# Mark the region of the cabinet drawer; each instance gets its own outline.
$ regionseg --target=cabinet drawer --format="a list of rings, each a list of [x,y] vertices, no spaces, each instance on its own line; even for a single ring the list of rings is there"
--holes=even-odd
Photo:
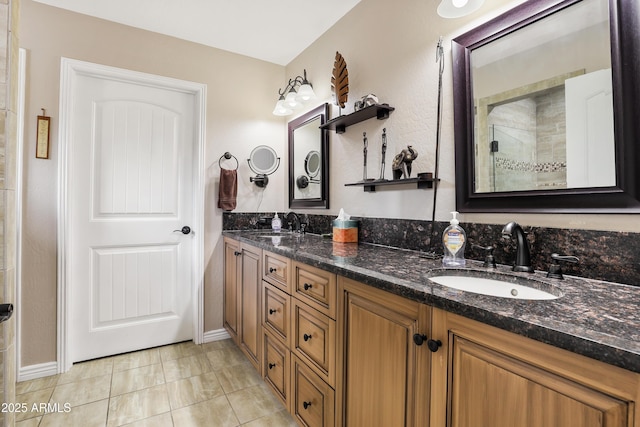
[[[302,362],[294,356],[292,360],[292,387],[293,391],[290,411],[296,421],[302,426],[315,427],[331,427],[335,425],[335,391],[330,387],[316,374],[312,371]]]
[[[291,262],[289,258],[271,252],[265,251],[263,253],[263,279],[272,284],[278,287],[284,291],[290,294],[289,277]]]
[[[326,271],[300,263],[294,261],[294,289],[292,294],[301,300],[335,320],[336,314],[336,275]]]
[[[305,304],[293,299],[292,304],[292,315],[293,321],[292,344],[291,348],[298,357],[303,360],[326,382],[331,386],[335,386],[335,321]]]
[[[281,401],[285,407],[289,408],[290,382],[290,352],[288,348],[277,339],[273,338],[271,334],[265,331],[264,336],[264,362],[263,369],[265,382],[270,386],[274,393]]]
[[[290,296],[281,290],[263,280],[263,316],[262,322],[263,326],[271,332],[283,342],[287,346],[289,346],[290,328]]]

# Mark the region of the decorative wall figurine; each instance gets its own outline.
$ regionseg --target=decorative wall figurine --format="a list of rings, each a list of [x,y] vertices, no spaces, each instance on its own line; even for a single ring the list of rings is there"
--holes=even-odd
[[[378,104],[378,99],[376,95],[374,94],[369,94],[354,103],[354,112],[365,108],[374,105]]]
[[[384,180],[385,164],[385,158],[387,146],[386,129],[387,128],[383,128],[382,141],[381,165],[380,174],[380,180]]]
[[[409,178],[411,173],[412,162],[418,157],[418,152],[410,145],[405,149],[403,149],[400,153],[395,156],[392,164],[393,176],[394,179]]]
[[[366,136],[366,132],[363,132],[363,156],[364,160],[363,165],[363,182],[368,180],[367,177],[367,164],[368,144],[368,139]]]
[[[346,62],[340,53],[336,52],[331,81],[331,89],[334,95],[335,103],[341,108],[345,108],[348,97],[349,88],[348,73]]]

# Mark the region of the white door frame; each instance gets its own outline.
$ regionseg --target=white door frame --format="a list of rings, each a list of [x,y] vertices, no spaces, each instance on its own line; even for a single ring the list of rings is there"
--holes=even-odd
[[[193,246],[193,279],[192,288],[194,342],[199,345],[204,339],[204,302],[203,279],[204,246],[204,154],[206,119],[206,85],[91,63],[62,57],[61,62],[61,71],[58,146],[58,200],[57,225],[58,281],[57,304],[57,362],[58,374],[67,371],[72,365],[69,355],[69,330],[70,308],[69,261],[67,257],[67,244],[69,237],[67,180],[68,176],[68,152],[72,129],[71,122],[71,114],[74,101],[73,96],[76,78],[81,75],[130,82],[143,85],[181,91],[187,93],[193,94],[196,102],[194,117],[196,124],[194,131],[194,163],[195,167],[193,211],[195,217]]]

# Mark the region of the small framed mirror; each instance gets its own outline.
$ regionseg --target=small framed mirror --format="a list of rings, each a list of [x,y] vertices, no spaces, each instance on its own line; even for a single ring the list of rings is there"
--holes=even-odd
[[[328,103],[320,106],[289,122],[288,127],[289,167],[289,208],[329,208],[329,182],[328,131],[319,127],[328,120]]]

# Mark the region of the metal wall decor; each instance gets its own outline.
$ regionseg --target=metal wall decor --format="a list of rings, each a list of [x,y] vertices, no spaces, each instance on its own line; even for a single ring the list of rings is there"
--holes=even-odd
[[[346,103],[348,99],[349,88],[348,71],[346,61],[338,51],[336,53],[333,70],[331,80],[331,89],[334,96],[335,103],[341,108],[345,108]]]
[[[407,148],[403,149],[400,153],[395,156],[392,164],[393,176],[394,179],[409,178],[411,174],[412,167],[412,163],[418,156],[418,152],[410,145],[408,145]]]

